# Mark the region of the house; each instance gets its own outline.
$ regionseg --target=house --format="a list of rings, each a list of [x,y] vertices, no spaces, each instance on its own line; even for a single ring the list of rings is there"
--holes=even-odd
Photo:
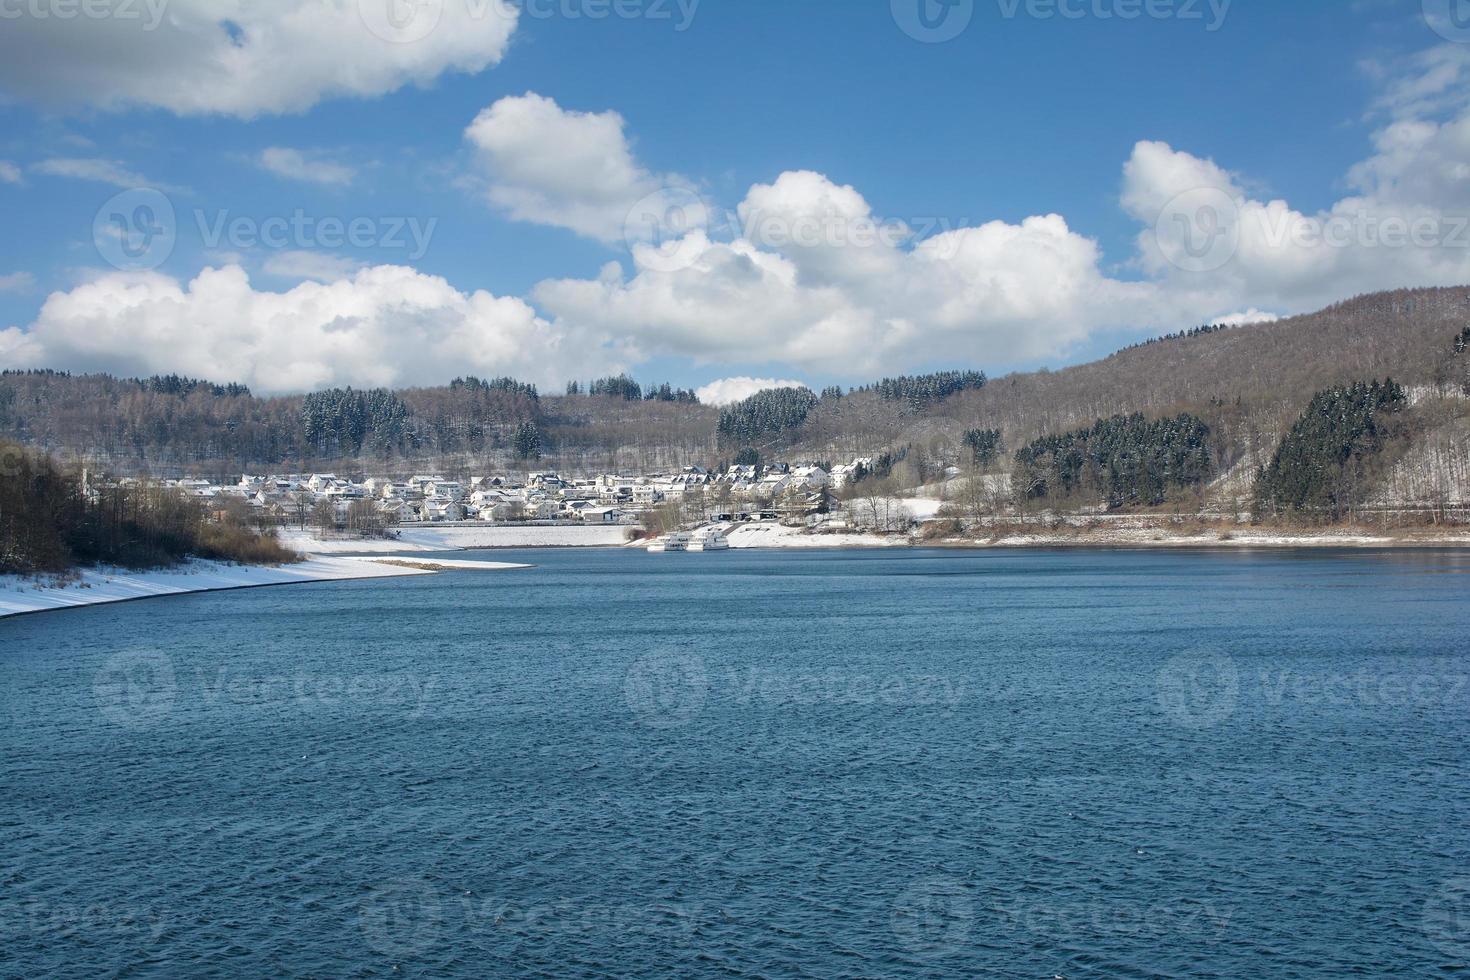
[[[434,497],[443,497],[456,502],[461,501],[465,498],[465,490],[459,482],[439,479],[428,484],[425,489],[426,495]]]
[[[423,506],[426,519],[432,521],[458,521],[464,519],[464,509],[460,503],[444,497],[434,497],[425,501]]]
[[[820,488],[830,485],[831,479],[827,472],[818,466],[799,466],[791,470],[791,475],[794,480],[799,482],[799,485],[811,488]]]

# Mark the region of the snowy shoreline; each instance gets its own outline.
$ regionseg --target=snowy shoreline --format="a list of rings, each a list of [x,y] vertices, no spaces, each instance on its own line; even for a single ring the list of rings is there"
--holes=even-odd
[[[902,536],[852,532],[817,535],[774,524],[739,526],[728,533],[732,548],[942,548],[983,550],[1033,548],[1198,548],[1225,549],[1258,548],[1385,548],[1396,549],[1470,547],[1470,533],[1426,530],[1378,534],[1355,531],[1292,532],[1241,528],[1220,531],[1183,530],[1157,526],[1117,527],[1101,529],[1069,528],[1008,533],[992,537],[953,536],[926,540]]]
[[[237,565],[194,560],[172,569],[139,572],[120,569],[83,569],[66,581],[49,586],[45,580],[0,575],[0,619],[42,612],[166,596],[305,583],[426,575],[445,569],[498,571],[531,567],[520,563],[395,557],[380,561],[369,558],[312,555],[300,563],[276,566]]]
[[[280,532],[279,539],[283,546],[302,553],[320,555],[440,552],[473,549],[565,547],[615,547],[623,544],[630,529],[621,525],[554,526],[550,525],[455,525],[432,527],[404,527],[395,538],[322,538],[308,531],[288,530]]]

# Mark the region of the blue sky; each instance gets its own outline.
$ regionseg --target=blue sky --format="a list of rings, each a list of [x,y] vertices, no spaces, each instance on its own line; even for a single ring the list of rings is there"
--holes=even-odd
[[[549,331],[497,335],[499,321],[449,324],[444,341],[478,350],[466,371],[584,377],[602,364],[688,385],[738,375],[858,384],[880,370],[972,365],[990,370],[1082,360],[1143,336],[1237,313],[1287,314],[1367,288],[1464,280],[1462,251],[1399,259],[1370,280],[1355,273],[1384,264],[1333,253],[1331,266],[1287,283],[1237,257],[1221,278],[1191,280],[1142,254],[1136,240],[1150,217],[1124,207],[1125,168],[1141,140],[1168,145],[1159,173],[1195,166],[1240,202],[1283,200],[1300,216],[1319,215],[1360,196],[1377,209],[1452,212],[1465,198],[1439,185],[1410,201],[1387,190],[1411,182],[1403,169],[1367,189],[1352,168],[1385,157],[1382,134],[1397,123],[1434,126],[1448,149],[1412,148],[1445,174],[1444,152],[1459,153],[1462,45],[1431,29],[1419,2],[1174,3],[1174,16],[1121,20],[1129,0],[1074,1],[1077,18],[1036,16],[1049,7],[976,0],[968,27],[946,43],[924,43],[903,33],[888,0],[703,0],[693,7],[643,0],[637,17],[594,19],[598,0],[549,0],[522,10],[507,38],[486,40],[498,61],[466,72],[464,51],[418,54],[438,40],[393,45],[374,38],[343,56],[381,64],[411,50],[423,63],[372,91],[341,95],[311,79],[281,81],[274,105],[210,74],[194,80],[180,55],[153,80],[118,54],[133,94],[115,101],[104,68],[86,85],[56,86],[44,75],[97,44],[120,50],[138,42],[137,26],[62,21],[40,0],[0,30],[0,57],[40,49],[33,62],[0,69],[0,162],[1,203],[13,233],[0,242],[1,365],[228,371],[270,390],[348,382],[434,383],[452,358],[384,374],[369,365],[403,360],[389,344],[340,366],[331,346],[311,348],[312,369],[271,377],[284,349],[250,324],[208,308],[214,347],[184,350],[149,328],[158,309],[144,304],[127,316],[71,310],[127,295],[127,283],[99,278],[162,277],[186,286],[203,268],[238,264],[256,293],[289,293],[305,279],[337,281],[361,267],[408,266],[465,294],[478,290],[522,302]],[[1048,243],[1017,273],[1006,244],[979,250],[964,272],[914,286],[915,303],[902,308],[862,295],[863,272],[812,253],[794,260],[797,293],[731,280],[725,250],[668,282],[640,281],[626,241],[558,218],[565,188],[505,177],[528,158],[484,151],[465,131],[486,107],[534,93],[571,127],[542,135],[579,143],[576,114],[618,114],[628,158],[656,183],[687,187],[720,213],[786,173],[812,172],[824,181],[775,196],[798,211],[833,188],[852,187],[873,214],[919,229],[898,251],[943,230],[1057,214],[1065,219],[1064,249],[1095,240],[1096,257],[1058,260],[1075,305],[1050,306],[1015,293],[1045,286]],[[133,185],[158,189],[175,209],[178,244],[152,272],[110,268],[93,239],[98,208]],[[407,228],[387,244],[356,247],[294,234],[283,249],[241,240],[209,243],[199,229],[227,217],[258,222],[296,215],[372,221],[377,239],[401,223],[433,231],[420,255]],[[596,284],[610,261],[622,266],[622,288],[595,300],[546,295],[546,279]],[[743,344],[739,320],[713,324],[705,304],[746,306],[754,336]],[[504,194],[537,196],[537,216],[516,218]],[[886,293],[907,291],[912,277],[895,254]],[[618,188],[576,187],[570,194],[621,205]],[[494,353],[537,336],[548,352]],[[386,318],[380,298],[352,315]],[[230,353],[229,336],[244,336],[250,351]],[[929,308],[955,306],[928,324]],[[1009,283],[993,301],[991,279]],[[432,322],[418,343],[436,343]]]

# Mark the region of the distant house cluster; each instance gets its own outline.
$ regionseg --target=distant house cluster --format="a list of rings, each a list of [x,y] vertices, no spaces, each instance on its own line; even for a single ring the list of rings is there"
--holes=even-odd
[[[524,478],[483,476],[465,482],[434,474],[415,475],[405,480],[374,477],[356,480],[330,473],[275,475],[244,475],[233,485],[186,479],[166,482],[192,495],[204,498],[237,498],[284,524],[330,508],[343,525],[352,507],[371,507],[386,524],[422,524],[452,522],[513,523],[537,522],[611,524],[637,524],[646,510],[671,502],[685,502],[696,496],[703,502],[731,501],[768,502],[820,494],[840,488],[872,460],[859,460],[829,469],[812,464],[775,463],[764,467],[741,465],[716,473],[691,465],[676,472],[641,475],[606,474],[590,478],[567,479],[554,472],[533,473]]]

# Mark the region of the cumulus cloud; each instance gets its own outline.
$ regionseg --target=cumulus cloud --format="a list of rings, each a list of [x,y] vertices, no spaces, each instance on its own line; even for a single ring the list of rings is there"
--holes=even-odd
[[[772,361],[816,370],[864,373],[939,359],[993,363],[1060,354],[1098,324],[1137,315],[1143,287],[1109,280],[1101,274],[1096,243],[1072,231],[1059,215],[1036,216],[1014,225],[1000,222],[953,230],[910,243],[908,227],[877,219],[859,192],[811,172],[788,172],[769,185],[755,185],[738,208],[739,235],[725,243],[698,229],[676,242],[635,246],[631,276],[615,265],[596,280],[548,280],[535,287],[534,300],[563,323],[636,337],[638,344],[707,362]]]
[[[118,109],[134,106],[159,107],[182,115],[223,114],[246,118],[264,114],[302,111],[324,99],[339,96],[375,97],[410,84],[425,85],[447,72],[477,73],[499,62],[517,25],[518,9],[506,0],[446,0],[406,5],[397,0],[142,0],[118,7],[110,16],[58,16],[48,8],[40,16],[28,7],[0,30],[0,93],[48,105]]]
[[[0,183],[18,184],[22,182],[22,173],[19,167],[10,161],[0,160]]]
[[[616,112],[593,113],[565,110],[552,99],[533,93],[503,98],[481,111],[465,131],[465,138],[475,150],[487,200],[514,219],[570,229],[582,235],[608,242],[624,239],[628,214],[642,200],[689,184],[675,175],[656,175],[637,163],[626,135],[624,118]]]
[[[471,371],[520,374],[545,383],[614,370],[657,356],[683,356],[698,364],[779,365],[782,373],[820,372],[854,379],[947,363],[998,367],[1057,360],[1115,330],[1131,338],[1211,322],[1246,322],[1311,310],[1374,288],[1470,283],[1470,88],[1445,80],[1470,76],[1470,59],[1457,55],[1414,61],[1421,78],[1384,83],[1399,93],[1379,108],[1369,156],[1343,176],[1349,195],[1315,212],[1252,190],[1252,182],[1221,163],[1160,142],[1140,141],[1123,164],[1119,207],[1139,225],[1135,249],[1119,274],[1093,241],[1055,213],[925,233],[919,223],[884,218],[859,190],[815,171],[789,171],[751,187],[724,222],[707,206],[679,208],[704,220],[631,242],[626,261],[608,263],[595,278],[550,278],[534,286],[528,302],[453,291],[443,280],[394,266],[353,271],[317,257],[282,256],[274,272],[321,279],[278,294],[255,291],[238,268],[210,269],[186,287],[168,278],[108,279],[52,296],[33,326],[0,334],[0,361],[237,375],[241,363],[262,390],[298,389],[328,383],[404,383]],[[568,112],[549,99],[528,95],[502,100],[481,113],[465,134],[481,154],[489,199],[515,216],[614,241],[630,206],[652,193],[655,215],[670,184],[635,161],[621,116]],[[709,385],[708,400],[735,396],[741,377]]]
[[[739,376],[716,380],[698,388],[696,394],[701,403],[722,406],[732,404],[764,390],[779,388],[791,388],[808,387],[802,381],[755,378],[746,376]]]
[[[41,366],[138,374],[175,371],[213,379],[242,381],[262,392],[300,392],[333,385],[388,386],[439,384],[466,372],[488,375],[508,374],[549,385],[594,373],[619,360],[617,351],[548,323],[520,299],[456,290],[441,278],[394,265],[363,269],[352,277],[324,283],[306,282],[284,292],[259,291],[239,266],[206,269],[188,283],[155,273],[111,273],[67,292],[52,293],[29,330],[0,333],[0,360],[8,366]]]
[[[310,153],[288,147],[269,147],[262,151],[258,159],[259,165],[268,172],[288,179],[325,185],[349,185],[356,176],[356,171],[350,166],[336,162],[319,153]]]
[[[732,228],[700,227],[663,243],[634,244],[629,268],[614,263],[595,279],[551,279],[538,284],[531,295],[559,324],[631,337],[642,350],[686,355],[700,362],[771,362],[850,376],[944,361],[1005,365],[1055,359],[1108,331],[1153,332],[1209,322],[1241,322],[1312,310],[1357,293],[1413,285],[1470,283],[1470,88],[1455,82],[1470,77],[1470,57],[1454,51],[1412,63],[1425,77],[1397,81],[1390,116],[1372,135],[1373,154],[1345,175],[1353,194],[1315,213],[1249,192],[1250,181],[1214,161],[1159,142],[1140,141],[1124,165],[1120,207],[1140,224],[1130,279],[1111,272],[1096,244],[1055,213],[919,235],[909,223],[879,217],[858,190],[811,171],[791,171],[749,189]]]
[[[1278,321],[1282,318],[1277,314],[1252,308],[1248,310],[1212,318],[1212,325],[1221,326],[1240,326],[1261,323],[1269,323]]]

